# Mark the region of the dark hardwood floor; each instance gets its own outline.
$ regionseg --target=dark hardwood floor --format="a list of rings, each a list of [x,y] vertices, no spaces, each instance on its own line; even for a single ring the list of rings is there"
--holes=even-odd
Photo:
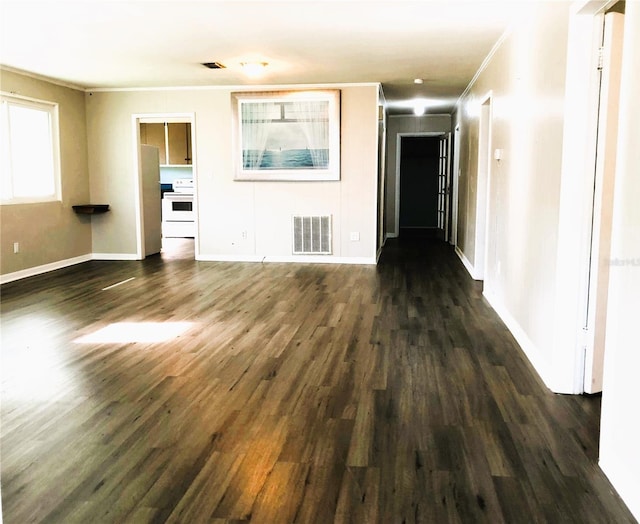
[[[61,523],[126,522],[385,523],[630,523],[634,520],[597,466],[600,398],[553,395],[543,385],[448,245],[430,239],[389,240],[378,266],[210,263],[165,253],[140,262],[92,262],[2,286],[2,337],[1,486],[4,523],[52,522]]]

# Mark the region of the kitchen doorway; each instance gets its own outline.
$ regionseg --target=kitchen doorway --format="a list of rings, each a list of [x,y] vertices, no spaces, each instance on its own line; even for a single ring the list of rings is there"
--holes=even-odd
[[[182,258],[197,259],[199,254],[197,199],[197,185],[195,141],[195,115],[191,113],[164,113],[160,114],[141,114],[133,115],[137,176],[136,185],[138,192],[136,215],[137,223],[138,257],[142,258],[157,253],[157,249],[149,250],[149,238],[158,228],[160,232],[160,257],[169,259]],[[145,179],[148,175],[144,166],[141,152],[145,148],[153,148],[157,150],[159,177],[152,186]],[[149,212],[149,207],[160,207],[160,213]]]

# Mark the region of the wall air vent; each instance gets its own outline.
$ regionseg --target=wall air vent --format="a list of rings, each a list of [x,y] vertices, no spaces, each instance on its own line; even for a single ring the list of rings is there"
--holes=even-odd
[[[202,65],[210,69],[222,69],[226,68],[226,66],[218,62],[209,62],[205,63],[202,63]]]
[[[332,224],[331,215],[325,216],[293,216],[293,254],[332,254]]]

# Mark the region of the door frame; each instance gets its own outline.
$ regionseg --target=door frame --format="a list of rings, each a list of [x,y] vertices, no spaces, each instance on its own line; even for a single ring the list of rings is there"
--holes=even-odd
[[[396,145],[396,176],[395,185],[396,183],[395,192],[395,213],[394,222],[395,236],[399,237],[400,207],[400,189],[401,173],[400,168],[401,162],[402,138],[407,137],[433,137],[433,138],[446,136],[447,133],[443,131],[437,132],[403,132],[397,134]]]
[[[453,134],[453,154],[451,180],[451,195],[452,217],[450,244],[457,247],[457,239],[458,235],[457,231],[458,223],[458,210],[459,206],[458,197],[459,190],[460,160],[460,125],[458,124],[455,128]]]
[[[491,214],[491,201],[492,169],[493,157],[492,153],[493,137],[493,92],[489,91],[480,100],[479,132],[478,141],[478,169],[476,199],[477,204],[476,213],[476,230],[474,264],[474,271],[478,280],[486,280],[486,271],[489,247],[497,239],[490,236],[489,222]],[[481,164],[485,165],[481,171]]]
[[[578,394],[584,393],[586,334],[584,330],[584,315],[587,296],[588,270],[591,239],[591,228],[597,122],[599,81],[597,67],[604,12],[615,4],[618,0],[574,0],[570,7],[567,60],[566,93],[572,93],[565,99],[561,174],[556,263],[556,281],[551,359],[548,365],[547,382],[551,390],[557,393]]]
[[[449,234],[449,215],[451,204],[451,132],[447,132],[445,136],[440,138],[439,149],[439,161],[438,178],[444,177],[444,182],[443,193],[444,195],[442,228],[444,241],[449,243],[450,239]],[[438,214],[440,211],[440,184],[438,187]]]
[[[586,280],[587,292],[584,315],[586,342],[585,354],[584,391],[591,394],[602,391],[603,368],[606,324],[606,310],[608,290],[612,211],[613,211],[613,191],[615,180],[616,151],[619,108],[619,86],[622,54],[614,52],[617,43],[621,52],[624,29],[624,14],[608,13],[603,16],[603,64],[597,122],[597,137],[595,145],[595,158],[592,206],[591,236],[589,258],[589,267]]]
[[[134,184],[135,217],[136,227],[136,259],[144,259],[146,255],[144,244],[144,223],[141,162],[140,151],[141,142],[140,133],[140,123],[191,123],[192,169],[194,184],[194,198],[195,236],[194,241],[195,259],[199,258],[199,246],[198,195],[197,170],[196,125],[195,113],[191,113],[137,113],[132,115],[133,140]]]

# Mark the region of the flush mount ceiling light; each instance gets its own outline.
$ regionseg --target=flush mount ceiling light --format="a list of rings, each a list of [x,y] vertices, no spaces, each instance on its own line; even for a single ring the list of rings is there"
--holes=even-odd
[[[268,64],[267,62],[243,62],[240,64],[245,74],[250,77],[257,77],[263,74]]]
[[[417,79],[414,79],[414,84],[423,84],[423,79],[419,78],[415,78]]]
[[[426,108],[426,104],[424,101],[420,100],[416,100],[414,103],[413,108],[414,113],[416,116],[420,116],[424,115]]]

